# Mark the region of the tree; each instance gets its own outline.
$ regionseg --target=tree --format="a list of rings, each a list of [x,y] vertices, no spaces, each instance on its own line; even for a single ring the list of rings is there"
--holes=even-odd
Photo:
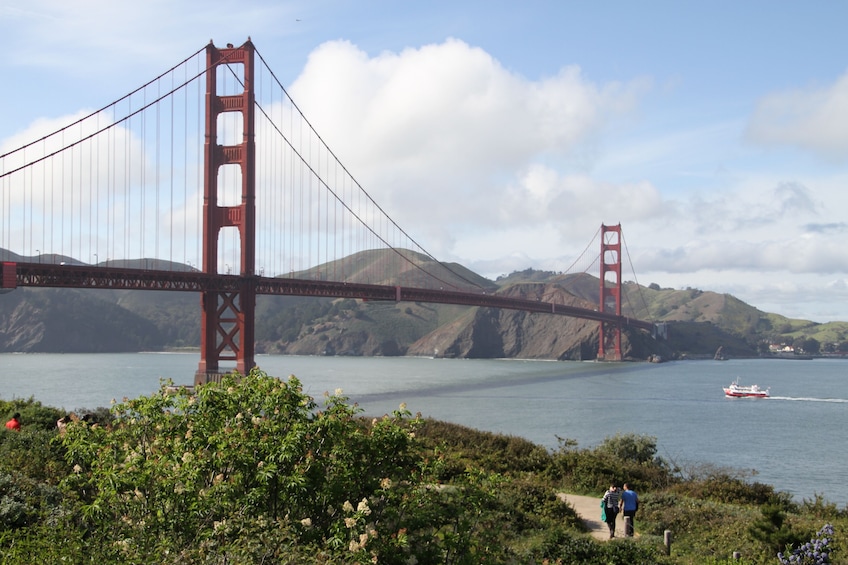
[[[387,491],[394,485],[416,484],[420,461],[415,454],[414,430],[418,421],[409,419],[405,409],[367,424],[355,416],[358,409],[348,405],[340,390],[326,397],[322,411],[293,376],[283,382],[254,369],[248,376],[226,376],[222,382],[200,386],[195,393],[163,387],[158,393],[113,406],[114,422],[109,428],[77,423],[69,426],[63,440],[73,472],[63,485],[82,499],[85,523],[103,538],[104,545],[121,548],[123,560],[131,561],[140,556],[222,544],[229,536],[239,536],[250,529],[288,532],[300,544],[331,540],[346,547],[352,535],[370,560],[369,531],[377,532],[371,521],[357,521],[382,507],[393,495]],[[363,531],[354,532],[349,524],[360,525]],[[389,540],[394,532],[381,532]],[[385,525],[394,526],[396,521],[385,520]]]
[[[754,521],[749,528],[749,533],[751,537],[767,546],[771,554],[782,552],[788,547],[802,543],[805,539],[809,539],[809,534],[793,530],[786,522],[786,510],[785,505],[776,500],[761,506],[761,517]]]
[[[807,338],[805,337],[795,342],[796,347],[800,347],[804,353],[812,355],[818,354],[821,349],[821,345],[819,341],[813,338]]]

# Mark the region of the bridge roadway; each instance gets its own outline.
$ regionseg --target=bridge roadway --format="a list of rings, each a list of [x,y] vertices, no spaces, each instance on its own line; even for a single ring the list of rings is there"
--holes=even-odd
[[[311,280],[291,278],[210,274],[199,271],[169,271],[77,265],[66,265],[4,262],[0,279],[2,288],[29,287],[51,287],[185,291],[244,292],[267,295],[286,295],[362,299],[372,301],[419,302],[463,305],[518,310],[568,316],[617,324],[652,331],[654,323],[584,308],[533,300],[506,297],[480,292],[451,291],[397,286]]]

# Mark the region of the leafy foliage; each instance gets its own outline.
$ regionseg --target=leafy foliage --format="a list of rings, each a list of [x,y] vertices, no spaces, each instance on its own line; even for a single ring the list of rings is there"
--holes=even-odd
[[[70,425],[63,439],[69,465],[75,469],[63,482],[66,488],[81,495],[83,515],[88,525],[113,524],[110,534],[115,542],[127,542],[127,552],[144,555],[160,547],[183,549],[231,532],[228,520],[253,523],[261,518],[272,524],[280,521],[295,532],[297,539],[307,542],[333,537],[345,501],[367,499],[385,490],[385,484],[403,484],[417,473],[417,462],[412,453],[414,422],[406,422],[403,412],[363,426],[341,395],[327,396],[323,411],[304,393],[296,377],[282,382],[256,370],[243,377],[226,377],[221,383],[203,386],[194,394],[162,388],[159,393],[114,406],[115,420],[110,428],[77,423]]]
[[[93,421],[73,421],[62,435],[54,426],[60,412],[31,401],[15,400],[0,407],[24,414],[23,431],[0,433],[0,563],[223,563],[322,564],[387,563],[391,564],[566,563],[730,563],[730,550],[743,552],[745,565],[774,562],[778,546],[806,551],[812,524],[824,518],[836,526],[827,536],[829,560],[844,541],[845,513],[819,499],[796,506],[764,485],[750,485],[729,474],[714,473],[683,482],[656,454],[656,438],[631,434],[612,436],[593,449],[580,449],[567,440],[555,454],[525,440],[413,417],[404,407],[379,419],[363,419],[340,391],[326,395],[321,406],[303,392],[298,379],[277,380],[257,371],[198,388],[195,393],[163,387],[157,394],[119,403]],[[636,537],[601,544],[586,535],[583,521],[556,494],[562,490],[601,493],[612,479],[626,480],[641,493]],[[664,530],[674,531],[674,553],[666,557],[661,544]]]
[[[808,532],[800,532],[792,528],[786,520],[786,508],[784,504],[776,501],[763,505],[761,509],[762,515],[750,526],[749,531],[752,537],[767,546],[773,555],[783,551],[789,546],[798,545],[811,536]]]
[[[743,504],[755,504],[760,505],[776,499],[788,502],[788,495],[776,493],[772,486],[758,482],[748,483],[737,477],[720,474],[697,480],[693,480],[679,484],[674,487],[675,492],[685,493],[689,496],[696,498],[713,500],[719,502]]]
[[[621,484],[626,481],[637,491],[659,489],[676,482],[672,472],[662,460],[656,456],[657,449],[655,437],[636,434],[618,434],[607,438],[593,450],[577,450],[575,445],[568,441],[562,443],[548,470],[553,480],[561,482],[577,492],[595,493],[604,492],[611,483]]]
[[[633,434],[624,434],[618,433],[615,435],[607,438],[597,447],[597,451],[607,453],[622,461],[643,464],[654,462],[657,451],[657,437]]]

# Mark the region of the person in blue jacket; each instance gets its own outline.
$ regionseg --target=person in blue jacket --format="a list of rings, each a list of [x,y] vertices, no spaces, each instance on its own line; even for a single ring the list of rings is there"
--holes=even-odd
[[[624,482],[621,495],[620,508],[623,512],[625,518],[630,517],[629,523],[625,519],[625,536],[629,537],[633,536],[635,525],[635,515],[638,509],[638,496],[635,490],[630,489],[628,484]]]

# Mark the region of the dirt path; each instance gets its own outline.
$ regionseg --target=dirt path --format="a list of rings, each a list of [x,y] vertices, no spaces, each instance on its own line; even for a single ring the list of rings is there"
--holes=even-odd
[[[582,496],[564,493],[558,493],[558,497],[572,506],[576,512],[590,530],[593,537],[599,540],[609,540],[609,529],[605,522],[601,522],[600,515],[601,511],[600,504],[601,497]],[[616,521],[616,537],[624,537],[624,530],[623,517],[620,515]]]

